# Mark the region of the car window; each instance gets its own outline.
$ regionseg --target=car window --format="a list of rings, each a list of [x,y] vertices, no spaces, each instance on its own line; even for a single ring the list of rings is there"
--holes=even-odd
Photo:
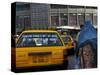
[[[62,36],[62,37],[64,41],[64,42],[68,42],[72,40],[71,39],[70,36]]]
[[[17,47],[28,47],[41,46],[62,46],[63,45],[60,39],[56,33],[25,33],[22,35],[21,36],[18,41],[17,43]]]

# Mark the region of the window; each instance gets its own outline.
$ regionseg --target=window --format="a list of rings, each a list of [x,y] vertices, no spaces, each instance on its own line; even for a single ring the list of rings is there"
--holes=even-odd
[[[16,5],[16,11],[18,11],[29,10],[30,8],[30,4],[23,4],[19,5],[20,4]]]
[[[35,28],[40,29],[46,29],[48,26],[49,21],[48,20],[48,9],[47,5],[41,5],[35,4],[37,5],[32,5],[32,24],[34,29],[37,29]],[[44,28],[44,26],[45,26],[45,27]]]
[[[22,16],[16,16],[16,28],[20,30],[25,29],[30,29],[31,27],[31,20],[30,16],[26,15],[28,16],[24,15]]]
[[[57,34],[53,33],[24,33],[19,39],[17,45],[17,47],[28,47],[41,46],[62,46],[63,45],[60,39]]]
[[[69,26],[72,26],[77,25],[77,15],[75,14],[70,13],[69,16]]]
[[[62,13],[61,16],[61,25],[68,25],[68,17],[66,13]]]
[[[93,14],[87,14],[89,13],[85,14],[85,20],[87,20],[91,21],[92,24],[93,22],[92,23],[93,19]]]
[[[23,28],[24,19],[23,16],[16,16],[16,28],[20,28],[18,29]]]
[[[82,13],[76,15],[78,15],[78,25],[84,24],[84,14],[80,14]]]
[[[51,25],[55,26],[59,26],[59,16],[51,16]]]
[[[30,16],[24,16],[24,23],[25,29],[30,29],[31,27],[31,20]]]
[[[71,41],[71,40],[70,36],[66,35],[68,36],[62,36],[63,41],[67,43]]]
[[[93,14],[93,25],[97,25],[97,14]]]

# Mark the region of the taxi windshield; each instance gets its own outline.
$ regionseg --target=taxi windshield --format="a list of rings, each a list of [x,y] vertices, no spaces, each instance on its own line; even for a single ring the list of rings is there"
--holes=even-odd
[[[56,33],[39,33],[33,32],[35,33],[26,33],[22,34],[18,41],[16,46],[19,47],[28,47],[41,46],[62,46],[63,45],[59,37]]]

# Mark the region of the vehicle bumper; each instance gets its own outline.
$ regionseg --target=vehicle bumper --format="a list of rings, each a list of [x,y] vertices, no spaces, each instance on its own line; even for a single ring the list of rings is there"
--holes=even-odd
[[[56,64],[54,65],[42,66],[38,66],[26,67],[14,68],[11,69],[11,71],[16,73],[25,72],[34,72],[45,71],[49,71],[58,70],[62,70],[67,69],[67,64],[66,66],[63,64],[58,64],[60,65]]]

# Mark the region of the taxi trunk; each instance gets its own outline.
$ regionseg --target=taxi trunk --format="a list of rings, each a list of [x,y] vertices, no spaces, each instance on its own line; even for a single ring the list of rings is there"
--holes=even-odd
[[[41,47],[43,48],[39,47],[30,47],[26,48],[28,47],[24,48],[16,48],[16,67],[25,67],[40,66],[55,65],[56,63],[56,65],[64,63],[63,62],[63,53],[64,47],[62,46],[63,47],[59,46],[60,47],[56,46],[58,47],[55,46],[53,47]]]

